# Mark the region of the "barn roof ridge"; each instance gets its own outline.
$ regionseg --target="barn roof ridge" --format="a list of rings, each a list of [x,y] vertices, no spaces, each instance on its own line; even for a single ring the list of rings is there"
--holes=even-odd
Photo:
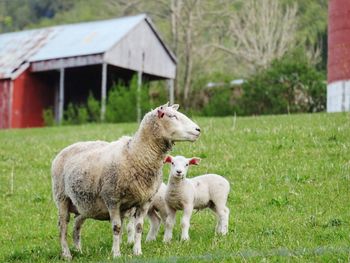
[[[0,79],[15,78],[17,70],[22,69],[24,64],[63,58],[76,57],[98,54],[103,54],[118,43],[124,37],[129,33],[140,23],[144,21],[148,24],[174,63],[177,62],[176,57],[167,46],[154,26],[147,14],[143,13],[142,14],[102,20],[90,21],[59,25],[0,34]]]

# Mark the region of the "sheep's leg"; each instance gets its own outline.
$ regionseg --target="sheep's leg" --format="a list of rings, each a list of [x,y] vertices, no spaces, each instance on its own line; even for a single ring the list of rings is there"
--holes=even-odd
[[[76,248],[79,252],[82,252],[81,243],[81,237],[80,232],[81,234],[81,228],[83,224],[86,219],[84,216],[80,215],[78,215],[75,219],[74,223],[73,236],[74,244]]]
[[[158,215],[155,210],[156,209],[150,209],[147,214],[150,220],[151,226],[150,230],[149,231],[147,236],[146,241],[151,241],[155,240],[158,233],[161,221],[160,217]]]
[[[134,216],[131,216],[129,222],[127,226],[128,238],[127,242],[129,243],[127,244],[133,244],[135,240],[135,220]]]
[[[69,260],[73,259],[72,258],[68,245],[67,240],[67,230],[70,217],[69,210],[69,200],[65,200],[60,202],[58,206],[59,212],[59,224],[60,236],[60,240],[62,251],[62,255],[65,259]]]
[[[142,255],[141,242],[143,228],[144,218],[146,215],[148,211],[149,205],[150,207],[150,202],[148,202],[143,205],[137,208],[135,215],[135,241],[133,249],[134,255]]]
[[[218,219],[216,230],[217,233],[222,235],[226,235],[228,231],[229,210],[230,209],[225,206],[220,206],[222,207],[216,207],[216,212]]]
[[[189,240],[189,233],[190,221],[193,210],[193,206],[188,206],[188,205],[184,207],[184,211],[183,216],[181,222],[182,231],[181,240],[186,241],[184,240]]]
[[[122,223],[119,204],[110,209],[109,207],[110,220],[111,220],[113,235],[113,242],[112,249],[113,257],[118,257],[121,255],[120,250],[121,235],[122,229]]]
[[[170,242],[172,238],[172,235],[173,227],[175,223],[176,219],[176,210],[172,208],[168,207],[167,206],[167,211],[168,213],[167,218],[165,224],[165,231],[163,241],[166,242]]]

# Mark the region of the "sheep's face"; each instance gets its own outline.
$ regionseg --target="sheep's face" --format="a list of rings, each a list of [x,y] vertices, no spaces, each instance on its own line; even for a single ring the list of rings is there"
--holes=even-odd
[[[185,115],[177,111],[179,105],[175,104],[169,107],[167,103],[165,105],[158,107],[155,111],[158,118],[159,131],[163,137],[173,142],[178,141],[194,141],[198,139],[200,135],[200,129],[198,125],[191,120]]]
[[[166,163],[170,163],[171,167],[170,176],[178,179],[182,179],[186,177],[188,169],[190,165],[198,165],[201,159],[196,157],[188,158],[181,156],[171,157],[173,156],[167,156],[165,160],[163,161]]]

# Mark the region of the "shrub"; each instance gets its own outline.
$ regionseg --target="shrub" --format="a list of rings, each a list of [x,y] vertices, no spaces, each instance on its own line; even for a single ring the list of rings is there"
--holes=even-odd
[[[76,109],[76,123],[79,124],[83,124],[88,122],[89,118],[89,116],[87,108],[83,105],[81,106],[77,106]]]
[[[47,108],[49,109],[44,109],[43,111],[43,115],[44,125],[47,126],[54,126],[55,124],[55,120],[54,113],[52,109],[53,108]]]
[[[67,108],[64,112],[63,124],[71,125],[72,124],[76,124],[76,115],[75,106],[71,103],[70,102],[67,106]]]
[[[282,59],[274,61],[269,68],[249,78],[247,82],[243,84],[243,95],[240,101],[240,106],[245,114],[274,114],[300,112],[313,112],[325,110],[326,98],[326,93],[325,76],[309,64],[305,55],[297,51],[283,57]]]
[[[224,87],[216,90],[212,92],[211,91],[209,102],[203,107],[202,111],[202,115],[207,116],[222,116],[233,115],[236,111],[237,113],[237,108],[232,102],[232,90],[230,87],[226,86]]]
[[[125,85],[119,84],[112,87],[108,94],[107,104],[106,109],[106,122],[134,122],[137,118],[137,87],[138,85],[137,80],[137,76],[132,78],[129,88]],[[141,112],[142,114],[148,111],[150,107],[148,91],[148,87],[144,85],[141,88],[140,101],[141,105]]]
[[[89,117],[87,108],[83,105],[78,106],[71,103],[69,103],[65,112],[64,113],[64,117],[63,124],[67,125],[82,124],[87,123]]]
[[[88,121],[91,122],[98,122],[100,121],[101,111],[101,105],[99,101],[98,100],[97,101],[90,90],[87,102]]]

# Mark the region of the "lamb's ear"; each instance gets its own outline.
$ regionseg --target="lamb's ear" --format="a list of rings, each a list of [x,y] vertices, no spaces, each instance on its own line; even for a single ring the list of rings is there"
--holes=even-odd
[[[168,155],[164,160],[164,163],[171,163],[172,161],[172,156]]]
[[[179,107],[179,104],[173,104],[171,107],[175,110],[177,111]]]
[[[192,157],[194,158],[189,159],[189,164],[192,165],[198,165],[200,163],[201,159],[197,157]]]

